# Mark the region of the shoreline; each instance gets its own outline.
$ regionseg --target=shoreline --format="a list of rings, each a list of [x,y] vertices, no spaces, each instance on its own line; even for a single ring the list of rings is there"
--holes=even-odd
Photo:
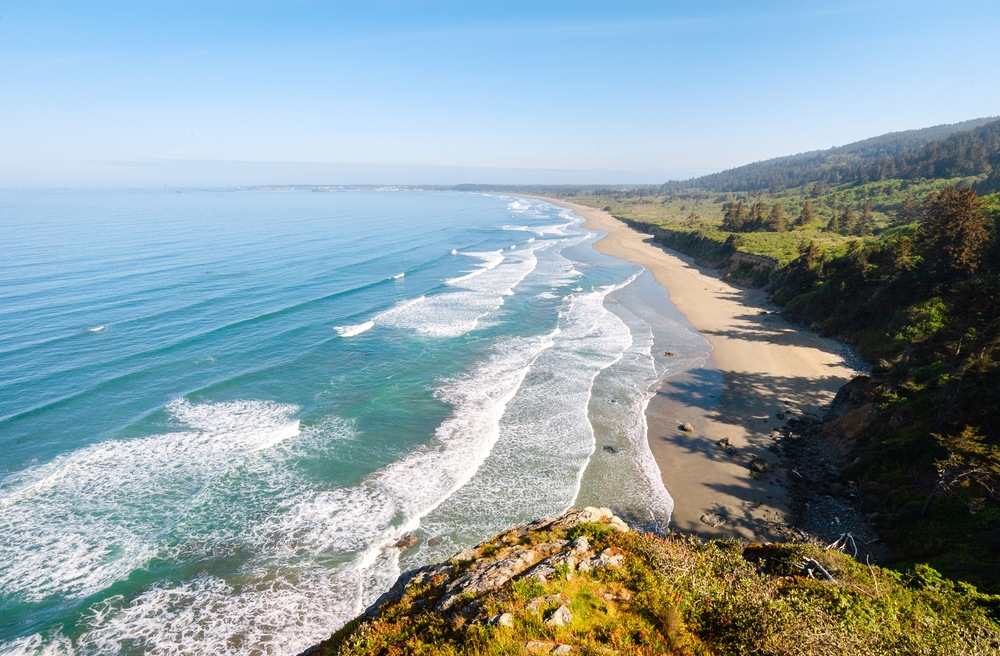
[[[711,345],[710,359],[701,367],[665,378],[646,408],[647,438],[663,482],[674,501],[670,529],[710,539],[734,537],[752,541],[789,540],[792,530],[792,500],[788,491],[788,475],[777,455],[779,432],[793,416],[819,416],[843,385],[858,373],[846,360],[844,345],[794,326],[772,310],[766,292],[741,288],[722,280],[717,272],[695,264],[692,258],[652,243],[652,236],[635,230],[601,210],[553,198],[535,196],[571,210],[585,219],[584,227],[607,233],[593,244],[599,252],[645,266],[668,293],[671,302]],[[694,430],[685,433],[679,425],[689,422]],[[721,393],[716,397],[705,392],[718,389],[721,378]],[[765,472],[752,472],[751,462]]]

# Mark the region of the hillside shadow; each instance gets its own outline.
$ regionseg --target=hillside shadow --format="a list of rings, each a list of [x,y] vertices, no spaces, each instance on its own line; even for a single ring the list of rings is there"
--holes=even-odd
[[[772,412],[776,408],[796,409],[801,412],[816,412],[829,403],[835,393],[844,383],[844,378],[837,376],[809,377],[794,377],[755,373],[722,372],[709,368],[699,368],[688,371],[683,377],[664,385],[656,394],[675,402],[703,410],[709,419],[731,424],[746,424],[747,420],[768,420],[778,423]],[[760,430],[755,426],[747,426],[752,430]]]

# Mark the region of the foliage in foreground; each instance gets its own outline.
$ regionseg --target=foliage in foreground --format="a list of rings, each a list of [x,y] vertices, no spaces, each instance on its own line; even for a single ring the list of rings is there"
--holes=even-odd
[[[701,542],[691,538],[609,531],[599,524],[585,524],[568,531],[532,532],[512,543],[508,532],[477,548],[478,558],[498,558],[523,544],[571,538],[584,532],[598,549],[610,547],[625,554],[621,566],[584,573],[564,571],[543,583],[531,577],[516,578],[474,602],[487,615],[509,613],[513,620],[507,627],[459,615],[450,617],[433,609],[447,584],[462,574],[459,570],[409,587],[403,597],[382,607],[376,619],[355,619],[320,647],[317,653],[354,655],[451,654],[489,655],[535,653],[614,654],[853,654],[1000,654],[999,598],[980,594],[971,586],[949,582],[924,565],[902,574],[859,563],[844,554],[807,545],[746,545],[736,541]],[[573,617],[566,626],[552,626],[542,621],[559,600],[532,609],[530,601],[561,594]],[[835,578],[833,583],[803,575],[802,564],[813,558]]]

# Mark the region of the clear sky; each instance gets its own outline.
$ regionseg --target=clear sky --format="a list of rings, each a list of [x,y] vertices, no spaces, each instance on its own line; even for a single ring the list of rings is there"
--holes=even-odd
[[[164,0],[82,1],[12,0],[0,4],[0,186],[292,183],[653,182],[705,173],[775,156],[839,145],[880,134],[1000,114],[1000,3],[995,0],[660,1],[650,2],[567,0],[483,1],[365,0]]]

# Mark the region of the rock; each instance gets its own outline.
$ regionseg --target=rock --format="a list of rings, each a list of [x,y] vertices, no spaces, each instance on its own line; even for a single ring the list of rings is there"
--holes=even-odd
[[[551,650],[555,648],[555,644],[553,643],[538,641],[529,641],[524,643],[524,647],[527,652],[531,654],[546,654],[551,653]]]
[[[562,655],[564,654],[568,654],[572,652],[572,646],[565,644],[558,644],[548,653],[553,654],[558,654]]]
[[[484,593],[497,589],[515,576],[519,574],[535,563],[539,556],[533,549],[519,549],[505,557],[489,563],[482,567],[474,567],[471,571],[451,582],[446,588],[444,593],[435,608],[439,611],[447,611],[464,598],[469,596],[479,597]]]
[[[607,508],[586,507],[581,511],[579,512],[576,523],[599,522],[606,519],[610,519],[614,516],[611,510]]]
[[[610,525],[620,532],[625,533],[629,532],[630,530],[629,526],[622,520],[616,516],[612,516],[609,521]]]
[[[567,606],[565,605],[561,605],[548,616],[545,621],[545,624],[552,626],[567,626],[572,620],[572,616]]]
[[[623,555],[615,550],[609,548],[604,550],[601,554],[588,559],[584,560],[577,565],[577,570],[581,572],[588,572],[599,568],[620,566],[623,559]]]
[[[419,543],[419,538],[415,533],[409,532],[402,536],[394,545],[397,548],[401,551],[405,551],[414,547]]]
[[[681,431],[686,432],[693,432],[694,428],[691,423],[687,422],[682,422],[678,427]]]
[[[710,512],[703,514],[700,518],[701,521],[711,527],[716,527],[726,524],[727,518],[717,513]]]
[[[512,627],[514,620],[513,615],[509,613],[502,613],[494,616],[489,619],[488,623],[493,626]]]
[[[776,413],[776,418],[779,420],[784,420],[786,415],[785,414],[784,412],[780,412]]]
[[[676,354],[674,352],[670,351],[665,351],[664,354],[664,356],[669,357],[675,357]]]
[[[428,539],[426,544],[430,547],[435,547],[440,545],[441,544],[441,540],[437,537],[433,537],[433,538]]]
[[[725,437],[715,443],[720,447],[729,449],[731,446],[731,441],[729,437]]]
[[[618,453],[618,449],[614,446],[609,444],[603,446],[603,451],[607,453],[612,454]]]
[[[476,559],[477,555],[476,550],[472,549],[465,549],[452,557],[451,561],[458,563],[469,561]]]
[[[554,604],[564,605],[569,603],[569,598],[563,594],[553,594],[532,599],[525,606],[526,610],[532,613],[537,613],[541,609],[547,606]]]
[[[769,464],[763,459],[759,457],[755,457],[749,462],[748,467],[752,472],[759,473],[766,473],[770,468]]]
[[[584,534],[570,543],[573,554],[582,555],[590,551],[589,539]]]

